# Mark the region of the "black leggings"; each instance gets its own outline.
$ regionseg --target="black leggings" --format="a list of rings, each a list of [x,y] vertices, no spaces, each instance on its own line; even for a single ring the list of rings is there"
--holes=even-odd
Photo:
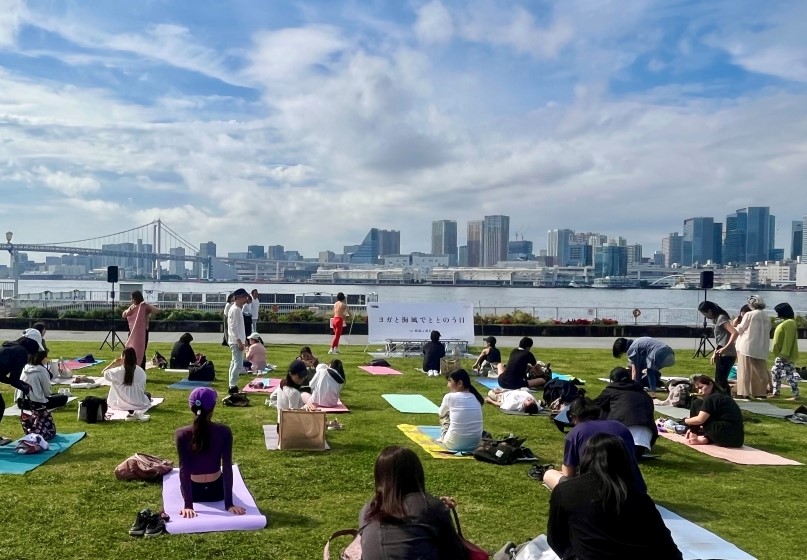
[[[721,356],[716,357],[715,364],[715,383],[725,391],[728,391],[728,376],[732,367],[736,360],[736,356]]]
[[[224,499],[223,475],[217,479],[208,483],[202,483],[191,481],[193,502],[217,502]]]

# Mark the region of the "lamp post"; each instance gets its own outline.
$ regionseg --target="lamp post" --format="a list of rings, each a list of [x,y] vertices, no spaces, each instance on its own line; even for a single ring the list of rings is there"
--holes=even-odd
[[[10,264],[12,268],[12,273],[14,282],[13,295],[16,305],[16,300],[18,296],[19,283],[18,270],[17,255],[12,242],[13,232],[9,231],[5,235],[7,243],[7,249],[10,255]]]

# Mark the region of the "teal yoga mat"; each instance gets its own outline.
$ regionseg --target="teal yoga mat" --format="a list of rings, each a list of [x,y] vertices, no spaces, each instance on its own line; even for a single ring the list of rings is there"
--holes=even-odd
[[[22,455],[15,452],[17,441],[8,444],[4,446],[0,446],[0,474],[24,474],[38,467],[56,455],[66,450],[85,436],[85,432],[77,432],[79,433],[58,434],[48,442],[51,445],[49,450],[34,454]]]
[[[400,412],[409,413],[414,413],[435,414],[439,412],[439,407],[422,395],[418,394],[383,394],[382,397],[391,405]]]
[[[191,381],[187,379],[184,379],[180,381],[168,386],[168,388],[173,389],[186,390],[190,389],[191,390],[199,387],[203,387],[210,386],[212,382],[198,381]]]
[[[482,385],[489,389],[493,389],[500,388],[497,378],[474,378],[475,381],[481,385]]]

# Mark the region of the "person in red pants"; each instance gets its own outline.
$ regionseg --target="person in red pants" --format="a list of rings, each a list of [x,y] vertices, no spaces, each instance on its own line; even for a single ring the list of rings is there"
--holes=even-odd
[[[332,319],[332,327],[334,335],[332,341],[328,354],[338,354],[339,352],[338,346],[344,328],[346,316],[349,316],[348,309],[345,300],[345,293],[339,292],[336,297],[337,300],[334,304],[333,311],[334,315]]]

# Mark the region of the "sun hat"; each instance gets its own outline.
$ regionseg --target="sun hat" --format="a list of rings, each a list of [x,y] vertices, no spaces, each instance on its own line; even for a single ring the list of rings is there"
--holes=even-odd
[[[36,341],[39,347],[39,349],[45,351],[42,343],[42,337],[40,332],[35,329],[31,328],[24,331],[24,337]]]
[[[215,407],[217,399],[217,394],[215,390],[209,387],[197,387],[189,394],[189,405],[192,409],[195,405],[205,411],[211,411]]]

